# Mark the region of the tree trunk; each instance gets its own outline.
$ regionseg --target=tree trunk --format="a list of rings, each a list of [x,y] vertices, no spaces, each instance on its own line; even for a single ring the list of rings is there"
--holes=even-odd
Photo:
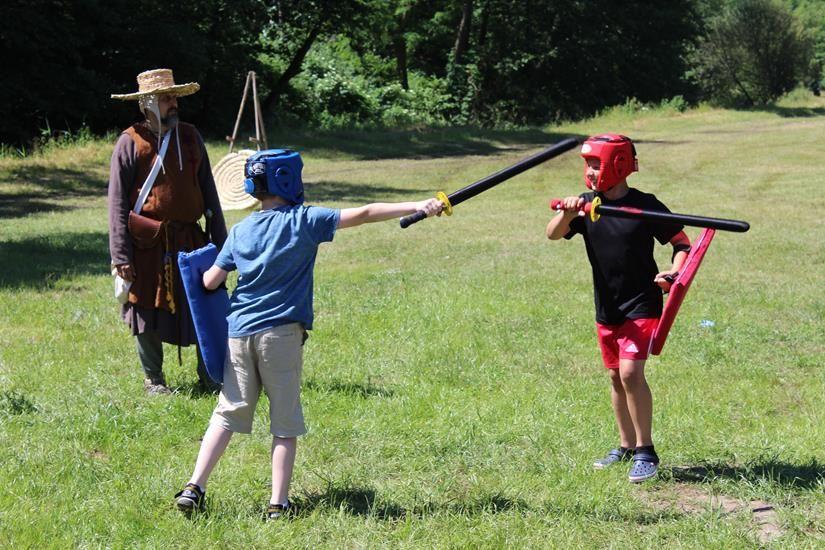
[[[453,64],[458,65],[462,64],[462,59],[468,48],[470,31],[473,9],[473,0],[465,0],[462,4],[462,15],[457,34],[453,52]]]
[[[486,37],[488,28],[489,18],[489,9],[484,8],[486,7],[482,3],[481,12],[481,18],[479,26],[478,37],[478,47],[482,47],[486,41]]]
[[[267,112],[272,110],[276,104],[280,96],[286,89],[291,79],[300,73],[303,61],[320,32],[321,28],[320,21],[310,32],[293,57],[289,65],[276,82],[269,94],[267,95],[262,104],[262,111]]]

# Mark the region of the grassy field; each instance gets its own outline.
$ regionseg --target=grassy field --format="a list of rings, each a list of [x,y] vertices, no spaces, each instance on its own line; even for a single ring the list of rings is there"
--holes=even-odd
[[[269,494],[268,429],[263,399],[251,436],[236,436],[210,482],[207,512],[189,521],[172,508],[172,496],[187,479],[215,399],[198,393],[192,350],[178,366],[174,347],[166,348],[168,380],[177,392],[168,398],[144,396],[133,340],[118,319],[108,268],[105,190],[112,142],[100,140],[53,147],[26,158],[0,157],[0,547],[202,547],[223,543],[231,547],[631,547],[739,548],[766,545],[806,548],[825,547],[825,347],[823,150],[825,99],[797,96],[769,110],[738,112],[705,108],[680,112],[615,109],[593,120],[544,130],[396,132],[280,135],[269,141],[302,149],[307,195],[311,203],[342,207],[380,200],[413,200],[458,188],[562,138],[613,130],[636,138],[641,170],[629,182],[658,196],[676,212],[745,219],[753,226],[746,234],[718,233],[662,354],[649,362],[648,377],[654,396],[654,438],[663,461],[660,479],[637,486],[626,482],[626,468],[594,472],[590,462],[617,443],[607,383],[595,343],[590,272],[581,240],[549,243],[544,235],[549,199],[582,192],[581,161],[575,152],[553,160],[457,207],[454,215],[401,230],[395,221],[342,231],[320,251],[316,272],[316,328],[306,346],[303,401],[310,431],[300,442],[292,495],[302,511],[293,522],[261,522]],[[225,154],[225,144],[211,143],[213,164]],[[669,262],[669,249],[659,247],[659,265]],[[233,224],[247,213],[230,212]]]

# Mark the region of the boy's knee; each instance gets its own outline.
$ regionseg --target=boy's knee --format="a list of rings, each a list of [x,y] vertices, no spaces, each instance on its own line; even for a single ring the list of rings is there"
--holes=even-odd
[[[629,373],[623,373],[621,377],[621,381],[622,387],[626,390],[631,391],[638,387],[643,383],[643,379],[636,375]]]
[[[645,383],[644,368],[644,362],[638,362],[635,361],[627,363],[623,363],[618,370],[622,385],[626,388],[632,388]]]

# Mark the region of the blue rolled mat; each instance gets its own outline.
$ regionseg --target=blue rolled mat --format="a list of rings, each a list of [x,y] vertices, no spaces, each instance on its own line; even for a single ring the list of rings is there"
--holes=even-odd
[[[179,270],[192,316],[199,347],[208,374],[213,381],[222,383],[224,365],[228,351],[228,326],[226,318],[229,307],[229,295],[223,287],[209,292],[203,287],[202,274],[213,265],[218,253],[216,246],[211,243],[192,252],[179,252],[178,257]]]

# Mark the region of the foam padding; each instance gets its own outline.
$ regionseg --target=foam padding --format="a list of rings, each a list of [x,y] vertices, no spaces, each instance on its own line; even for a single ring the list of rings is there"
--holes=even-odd
[[[657,327],[652,337],[650,351],[651,355],[660,355],[671,327],[694,278],[701,264],[706,252],[715,233],[715,229],[704,229],[692,245],[688,256],[684,263],[680,272],[670,289],[669,294]]]
[[[216,246],[211,243],[192,252],[179,252],[178,257],[179,270],[190,309],[200,350],[208,374],[213,381],[222,383],[224,365],[228,351],[228,326],[226,317],[229,306],[229,295],[223,287],[209,292],[204,287],[202,281],[203,273],[213,265],[218,253]]]

